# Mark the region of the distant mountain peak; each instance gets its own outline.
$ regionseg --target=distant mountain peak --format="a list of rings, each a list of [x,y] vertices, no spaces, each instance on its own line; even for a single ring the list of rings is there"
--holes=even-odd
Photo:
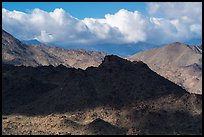
[[[41,42],[36,39],[31,39],[29,40],[22,40],[23,43],[37,45],[47,45]]]
[[[157,73],[164,77],[181,86],[185,88],[188,92],[193,93],[202,94],[201,74],[202,74],[201,70],[202,66],[202,48],[199,46],[190,46],[179,42],[175,42],[170,44],[162,46],[163,47],[157,48],[136,54],[128,58],[132,61],[135,60],[141,60],[145,62],[149,67]],[[192,65],[196,63],[197,65]],[[186,66],[192,66],[190,67],[186,68],[188,67]],[[196,76],[197,80],[195,80]]]

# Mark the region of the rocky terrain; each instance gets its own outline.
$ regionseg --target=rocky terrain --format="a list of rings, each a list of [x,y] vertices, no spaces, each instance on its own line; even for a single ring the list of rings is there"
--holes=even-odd
[[[159,48],[155,48],[147,51],[138,53],[127,58],[132,61],[139,60],[141,60],[147,64],[151,69],[160,75],[168,79],[186,89],[187,91],[191,93],[202,94],[202,46],[190,46],[177,42]]]
[[[98,66],[102,61],[106,54],[101,52],[92,51],[80,50],[66,50],[61,48],[45,46],[41,45],[31,45],[23,43],[2,29],[2,60],[4,63],[13,64],[18,66],[22,65],[27,66],[34,66],[32,67],[41,66],[46,66],[50,65],[57,66],[61,64],[62,64],[67,67],[72,67],[85,69],[90,66]]]
[[[202,46],[188,46],[184,44],[177,42],[158,48],[139,53],[134,55],[127,58],[132,61],[137,60],[141,60],[146,63],[147,63],[149,67],[160,75],[168,79],[182,87],[186,89],[188,92],[193,93],[202,94]],[[33,45],[25,44],[3,30],[2,31],[2,61],[9,64],[31,66],[37,67],[38,66],[46,66],[50,65],[57,66],[61,64],[67,67],[71,67],[85,69],[91,66],[97,67],[102,61],[107,54],[101,52],[81,50],[66,50],[62,48],[52,47],[40,45]]]
[[[131,62],[113,55],[110,55],[105,57],[102,63],[97,67],[90,67],[85,70],[72,68],[68,68],[62,65],[56,67],[52,66],[41,66],[37,67],[15,66],[7,64],[3,64],[2,69],[2,113],[3,117],[2,130],[3,134],[65,134],[69,135],[88,134],[127,134],[131,135],[138,134],[146,135],[151,134],[163,134],[167,135],[172,134],[176,135],[181,134],[202,134],[202,95],[190,94],[184,89],[154,72],[142,61],[135,61]]]

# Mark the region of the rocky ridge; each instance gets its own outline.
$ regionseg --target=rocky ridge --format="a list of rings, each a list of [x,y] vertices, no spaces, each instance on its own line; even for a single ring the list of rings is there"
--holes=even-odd
[[[167,134],[202,134],[202,95],[191,94],[177,85],[154,72],[144,63],[140,61],[131,62],[113,55],[105,57],[102,63],[97,67],[90,67],[85,70],[80,69],[68,68],[61,65],[57,67],[51,66],[34,67],[16,66],[3,64],[3,73],[2,84],[8,86],[3,86],[2,93],[2,105],[3,117],[8,117],[3,120],[3,127],[4,134],[25,134],[22,132],[33,134],[62,134]],[[47,128],[37,128],[44,118],[43,126]],[[13,115],[22,120],[12,120]],[[32,125],[25,128],[25,123]],[[31,123],[26,123],[30,120]]]

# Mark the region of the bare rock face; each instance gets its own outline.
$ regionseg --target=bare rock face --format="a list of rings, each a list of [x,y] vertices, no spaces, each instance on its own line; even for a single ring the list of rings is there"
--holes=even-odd
[[[27,66],[31,66],[35,67],[40,66],[46,66],[50,65],[57,66],[61,64],[62,64],[67,67],[71,67],[85,69],[88,67],[93,66],[95,67],[99,65],[102,61],[106,54],[101,52],[90,51],[82,50],[66,50],[61,48],[44,46],[42,44],[41,46],[25,44],[18,40],[8,33],[3,30],[2,31],[2,59],[4,63],[13,64],[18,66],[22,65]]]
[[[32,53],[29,49],[29,46],[26,45],[21,42],[17,39],[15,38],[11,35],[3,30],[2,31],[2,61],[11,64],[20,65],[24,65],[26,64],[32,66],[38,65],[38,64],[32,57]]]
[[[113,55],[110,55],[105,57],[102,63],[97,67],[90,67],[85,70],[80,69],[68,68],[61,65],[57,67],[49,66],[34,67],[16,66],[3,64],[2,91],[2,115],[7,117],[3,122],[3,127],[4,134],[21,134],[26,128],[26,133],[35,134],[39,133],[47,134],[51,131],[54,134],[140,134],[175,134],[202,134],[202,95],[191,94],[177,85],[154,72],[143,62],[131,62]],[[20,120],[13,119],[12,115],[18,115],[22,116]],[[29,119],[32,123],[27,123]],[[22,125],[17,128],[16,125]]]
[[[137,60],[141,60],[147,64],[152,70],[164,77],[179,85],[191,93],[202,94],[202,48],[198,46],[195,46],[191,47],[181,43],[177,42],[162,47],[149,50],[150,51],[141,52],[132,56],[128,57],[128,59],[132,61]]]

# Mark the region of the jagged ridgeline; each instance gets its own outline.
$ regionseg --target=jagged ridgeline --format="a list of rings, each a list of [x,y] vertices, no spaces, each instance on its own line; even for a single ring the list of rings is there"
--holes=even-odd
[[[163,47],[139,53],[128,58],[130,61],[114,55],[110,55],[100,52],[81,50],[69,50],[41,45],[32,45],[23,43],[6,32],[2,29],[2,104],[3,126],[2,130],[3,134],[45,134],[84,135],[112,134],[119,135],[170,134],[202,134],[202,95],[188,93],[194,91],[199,94],[200,87],[202,64],[202,47],[196,46],[192,47],[179,43],[173,43]]]
[[[102,61],[107,54],[102,52],[90,51],[82,50],[66,50],[62,48],[40,45],[32,45],[24,43],[20,41],[2,29],[2,61],[5,63],[9,64],[13,64],[17,66],[23,65],[26,66],[31,66],[35,67],[40,66],[46,66],[50,65],[57,66],[61,64],[67,67],[73,67],[78,68],[85,69],[90,66],[98,66]]]
[[[7,116],[11,115],[42,116],[53,114],[80,114],[77,121],[82,121],[86,123],[86,119],[93,120],[96,118],[100,118],[121,129],[116,133],[127,134],[202,134],[202,99],[201,95],[191,94],[177,85],[154,72],[144,63],[140,61],[131,62],[114,55],[108,55],[98,67],[90,67],[85,70],[70,68],[61,65],[57,67],[49,66],[34,67],[16,66],[5,64],[3,64],[3,76],[2,80],[4,85],[2,89],[2,107],[3,115]],[[90,130],[91,126],[87,126],[89,133],[85,132],[84,133],[88,134],[96,131],[94,129]],[[100,124],[105,122],[96,122]],[[77,134],[81,134],[77,132],[72,133]]]

